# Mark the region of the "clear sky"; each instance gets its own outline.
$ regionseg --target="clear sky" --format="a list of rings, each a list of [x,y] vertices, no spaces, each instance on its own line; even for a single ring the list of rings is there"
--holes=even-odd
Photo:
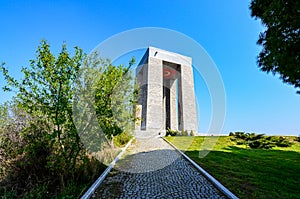
[[[242,131],[272,134],[300,135],[300,96],[293,87],[282,83],[278,78],[260,71],[257,66],[256,57],[261,49],[256,44],[259,33],[263,28],[260,22],[250,17],[249,1],[231,0],[196,0],[184,1],[180,0],[122,1],[117,0],[97,1],[32,1],[28,0],[24,1],[1,0],[0,5],[0,62],[6,62],[11,74],[17,78],[21,77],[20,68],[29,64],[29,60],[35,58],[35,52],[41,39],[45,39],[49,42],[54,53],[59,52],[62,42],[66,41],[70,51],[74,46],[78,46],[88,53],[92,50],[101,42],[113,35],[133,28],[152,27],[168,28],[182,33],[192,38],[204,48],[216,64],[222,77],[226,92],[226,117],[222,133],[226,134],[232,131]],[[211,118],[209,94],[199,76],[195,79],[197,99],[199,110],[199,131],[206,132]],[[0,92],[0,103],[10,98],[12,94]],[[4,86],[4,79],[0,75],[0,86]],[[138,61],[141,57],[136,57]]]

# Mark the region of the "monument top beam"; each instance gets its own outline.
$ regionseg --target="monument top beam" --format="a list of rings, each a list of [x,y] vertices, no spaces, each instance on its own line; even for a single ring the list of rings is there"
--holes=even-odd
[[[150,57],[156,58],[164,61],[178,64],[188,66],[192,64],[192,58],[187,56],[172,52],[161,49],[155,47],[149,46],[146,52],[139,63],[138,66],[136,70],[137,74],[139,72],[143,65],[148,63],[147,60]]]

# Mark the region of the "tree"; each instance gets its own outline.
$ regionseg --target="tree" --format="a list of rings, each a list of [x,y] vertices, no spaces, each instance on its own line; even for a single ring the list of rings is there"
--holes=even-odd
[[[134,111],[133,110],[137,100],[138,87],[134,83],[133,73],[129,70],[135,61],[134,58],[130,61],[128,66],[126,67],[122,65],[114,66],[109,59],[104,59],[99,56],[98,52],[94,52],[86,58],[83,66],[80,71],[77,79],[74,99],[75,99],[73,108],[74,118],[76,126],[79,131],[81,139],[88,151],[92,153],[99,151],[106,150],[110,147],[112,137],[116,136],[124,138],[121,142],[124,143],[130,136],[135,119]]]
[[[22,130],[24,137],[32,142],[26,149],[28,154],[35,154],[40,150],[47,151],[46,156],[48,169],[52,170],[54,175],[59,174],[61,179],[61,186],[64,186],[65,178],[69,177],[74,172],[77,158],[82,148],[79,137],[72,118],[72,108],[73,84],[80,66],[83,62],[84,56],[81,49],[75,47],[75,54],[72,58],[67,51],[66,44],[63,44],[62,49],[57,58],[50,52],[50,46],[46,41],[42,41],[37,51],[36,60],[30,60],[30,66],[21,69],[25,77],[19,82],[9,75],[7,69],[3,63],[1,69],[8,84],[4,90],[9,90],[16,89],[17,94],[16,98],[26,112],[33,116],[39,116],[39,121],[31,124]]]
[[[110,144],[110,137],[124,132],[123,124],[128,124],[132,118],[132,106],[136,100],[136,94],[134,90],[132,77],[130,71],[131,61],[128,68],[121,66],[113,66],[109,60],[100,58],[97,53],[90,56],[83,54],[82,50],[76,47],[73,57],[69,54],[64,43],[61,51],[56,57],[51,53],[50,46],[46,41],[42,41],[37,51],[36,58],[30,61],[30,65],[22,69],[24,76],[20,81],[10,76],[4,63],[0,66],[0,70],[8,83],[4,90],[15,90],[17,94],[13,102],[0,105],[0,178],[13,179],[11,183],[4,183],[0,181],[0,194],[7,189],[1,187],[2,184],[10,184],[11,189],[18,188],[17,198],[22,198],[36,189],[41,190],[46,194],[54,192],[53,198],[63,198],[59,196],[54,197],[57,192],[69,190],[68,186],[76,186],[79,195],[82,190],[82,186],[77,186],[86,183],[85,186],[92,181],[104,170],[103,164],[87,153],[99,152],[105,144]],[[120,131],[112,131],[113,127]]]
[[[262,20],[262,24],[266,26],[266,30],[260,33],[257,43],[263,47],[262,50],[257,58],[258,65],[261,70],[268,73],[272,71],[273,75],[278,74],[284,83],[292,84],[296,89],[300,89],[300,12],[299,14],[300,6],[300,1],[284,0],[252,0],[250,6],[251,12],[251,16]],[[296,90],[298,94],[300,94],[300,90]]]
[[[96,112],[102,129],[109,138],[110,138],[119,134],[126,130],[128,134],[131,129],[131,124],[134,117],[132,109],[136,100],[135,96],[133,95],[136,91],[133,84],[133,80],[132,75],[129,68],[133,65],[135,60],[134,59],[129,63],[129,67],[125,67],[121,65],[116,67],[110,64],[104,71],[101,75],[97,85],[95,94]]]

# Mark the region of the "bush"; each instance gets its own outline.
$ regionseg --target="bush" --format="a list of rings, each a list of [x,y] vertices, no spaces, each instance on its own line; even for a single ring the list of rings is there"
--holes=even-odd
[[[169,127],[166,132],[166,136],[195,136],[195,133],[192,131],[191,130],[189,134],[188,130],[179,131],[177,130],[171,130]]]
[[[281,136],[279,137],[275,136],[271,139],[275,144],[276,146],[281,147],[288,147],[292,145],[292,143],[286,138]]]
[[[131,138],[132,140],[132,135],[129,134],[123,131],[121,134],[119,134],[113,138],[114,142],[114,143],[117,147],[121,147],[127,144],[130,140]]]
[[[245,140],[247,136],[248,138],[248,135],[244,132],[235,132],[234,136],[238,139],[240,139]]]
[[[45,197],[47,194],[47,185],[43,184],[38,186],[34,188],[33,188],[28,192],[24,195],[24,199],[29,199],[33,198],[37,199],[41,199],[45,198]]]
[[[241,145],[245,144],[245,142],[240,140],[239,140],[235,142],[238,144],[236,145]]]
[[[260,148],[261,146],[261,142],[258,140],[254,140],[256,141],[249,142],[248,144],[250,148]]]
[[[195,132],[192,130],[191,129],[190,136],[196,136]]]
[[[189,134],[187,130],[183,130],[181,133],[182,136],[189,136]]]
[[[3,187],[0,187],[0,191],[1,199],[12,199],[16,198],[16,191],[14,190],[7,190],[6,187],[2,188]]]
[[[179,135],[179,132],[174,130],[171,130],[169,127],[166,132],[166,136],[174,136]]]
[[[257,149],[270,149],[276,146],[281,147],[288,147],[292,145],[292,144],[287,138],[280,136],[266,136],[263,134],[248,133],[242,132],[238,132],[232,133],[233,132],[230,133],[231,137],[230,140],[236,142],[237,145],[244,145],[242,144],[249,146],[250,148]]]
[[[67,161],[57,153],[57,145],[50,141],[52,135],[48,131],[53,127],[43,120],[43,117],[39,115],[33,116],[29,115],[16,105],[9,109],[13,119],[7,117],[6,121],[1,122],[0,129],[0,194],[1,198],[45,198],[45,196],[54,198],[58,195],[60,196],[56,198],[63,198],[61,194],[65,192],[64,196],[72,195],[76,197],[92,182],[98,177],[105,168],[105,165],[87,155],[87,151],[83,148],[79,151],[75,160],[73,169],[68,174],[53,168],[65,165]],[[66,142],[65,149],[75,151],[74,147]],[[70,181],[76,185],[72,189],[68,189]],[[63,174],[64,180],[60,179]]]
[[[271,141],[264,138],[260,138],[260,139],[249,141],[248,145],[250,148],[257,149],[270,149],[274,147],[275,147],[275,146],[274,142]]]

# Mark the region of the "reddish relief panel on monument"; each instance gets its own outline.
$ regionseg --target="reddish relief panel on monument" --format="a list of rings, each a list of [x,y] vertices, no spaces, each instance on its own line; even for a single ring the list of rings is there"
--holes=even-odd
[[[176,70],[169,68],[164,67],[163,70],[163,78],[166,79],[174,79],[176,75]]]

